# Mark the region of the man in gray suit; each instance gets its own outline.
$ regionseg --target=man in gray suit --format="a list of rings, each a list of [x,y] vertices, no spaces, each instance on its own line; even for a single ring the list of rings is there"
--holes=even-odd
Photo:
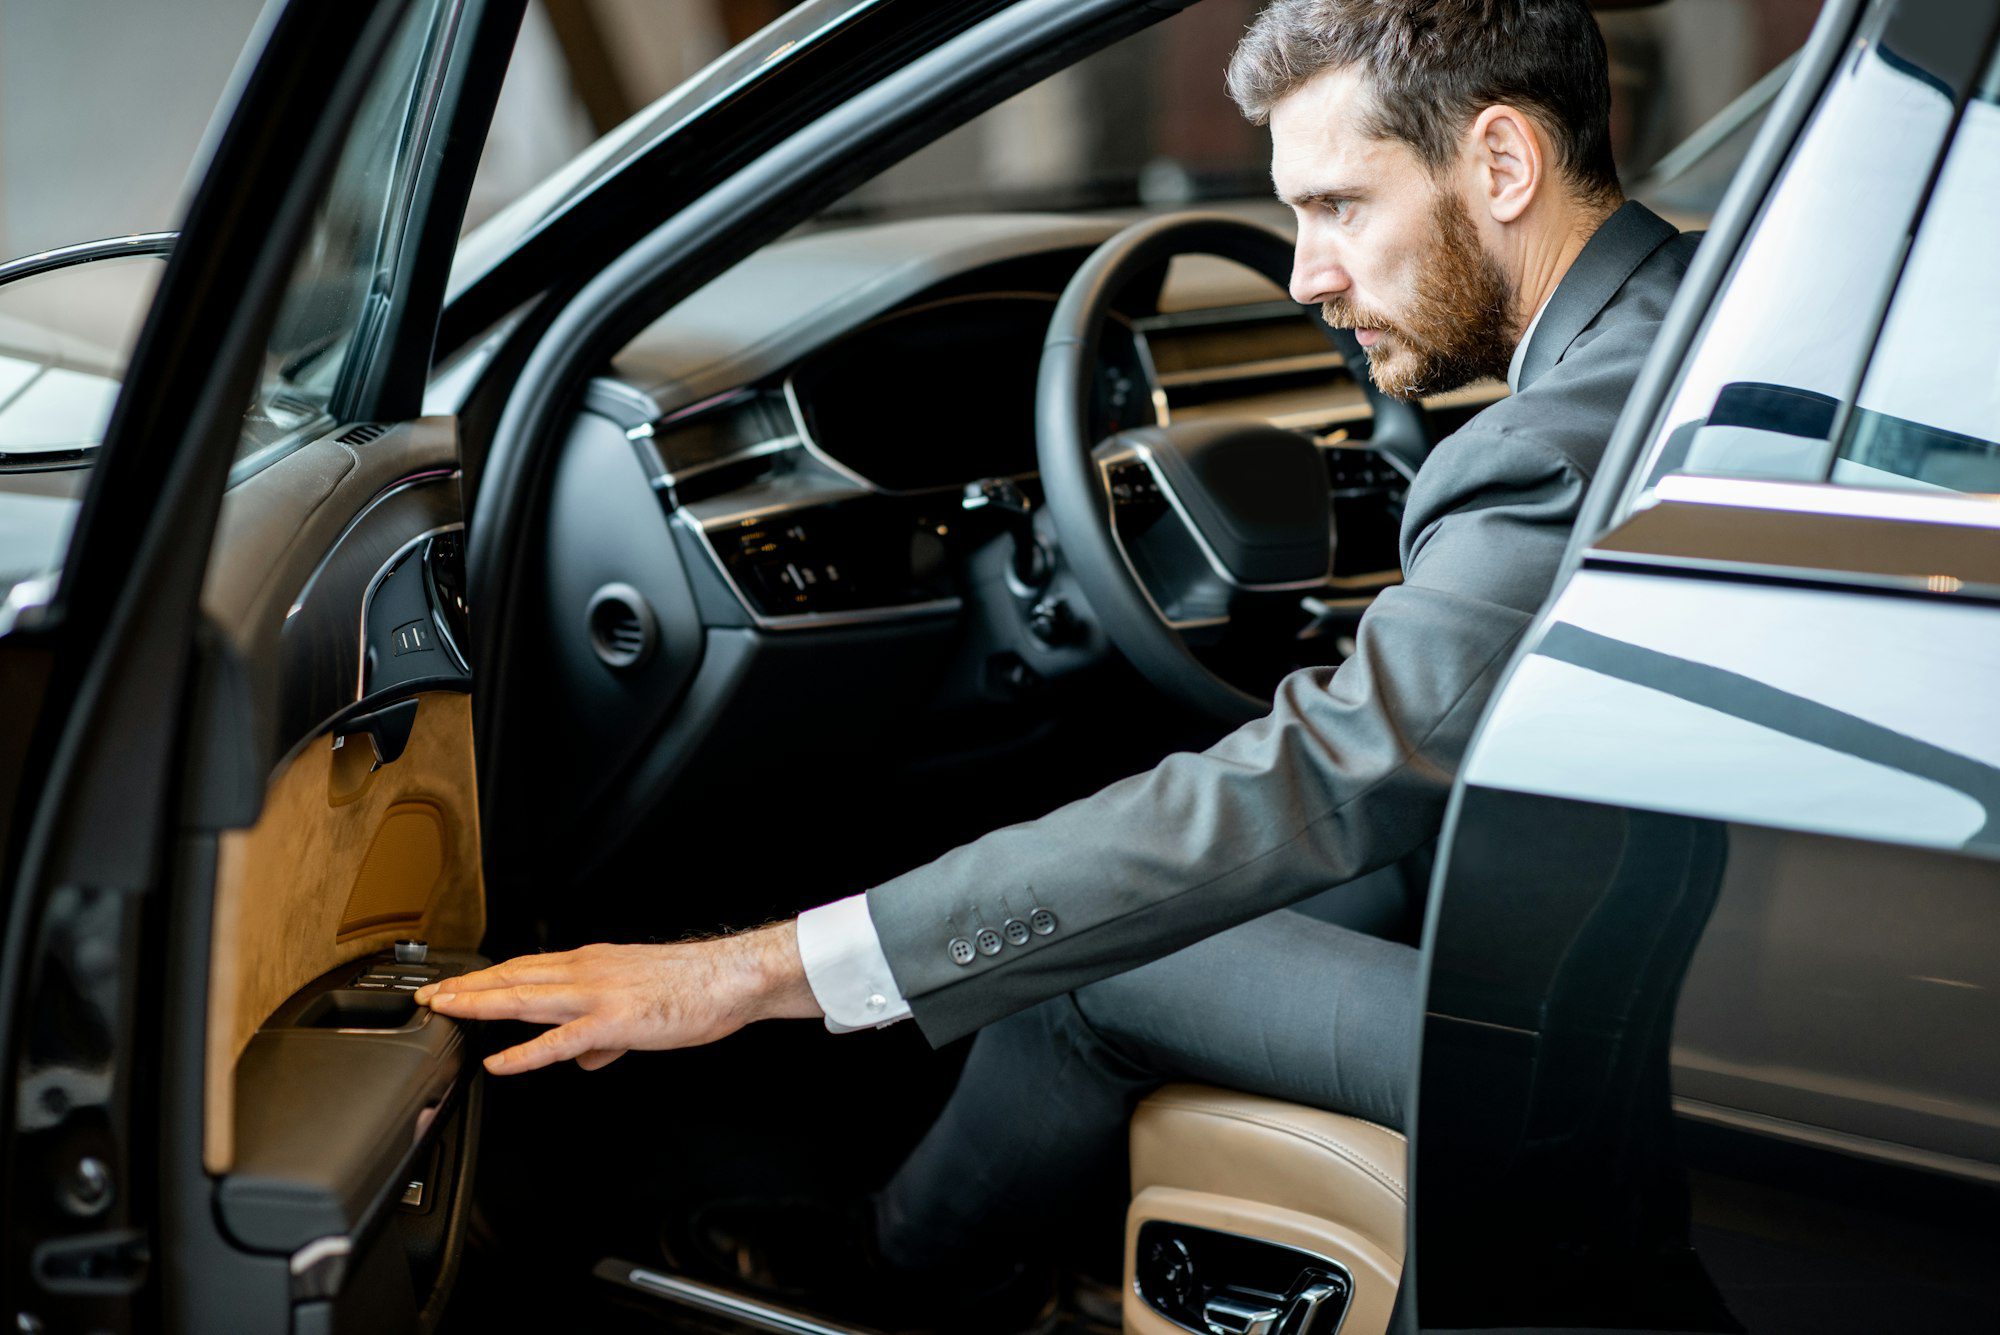
[[[1454,771],[1500,670],[1547,593],[1598,459],[1695,244],[1620,192],[1610,154],[1605,48],[1584,0],[1277,0],[1254,23],[1230,65],[1230,90],[1248,115],[1272,127],[1274,185],[1299,222],[1291,295],[1357,332],[1378,387],[1409,398],[1504,374],[1515,390],[1436,447],[1411,487],[1400,539],[1405,582],[1383,593],[1364,618],[1349,662],[1286,677],[1266,718],[1033,822],[1000,830],[867,893],[784,924],[710,942],[596,947],[514,960],[418,995],[445,1015],[534,1020],[554,1027],[486,1063],[503,1075],[570,1058],[593,1070],[622,1052],[710,1042],[757,1018],[824,1015],[836,1030],[913,1018],[935,1044],[979,1030],[958,1093],[877,1203],[880,1255],[910,1271],[940,1268],[975,1244],[1004,1247],[1089,1186],[1121,1172],[1125,1121],[1137,1098],[1169,1078],[1193,1078],[1401,1125],[1406,1116],[1420,1011],[1416,951],[1291,911],[1286,907],[1401,858],[1436,838]]]

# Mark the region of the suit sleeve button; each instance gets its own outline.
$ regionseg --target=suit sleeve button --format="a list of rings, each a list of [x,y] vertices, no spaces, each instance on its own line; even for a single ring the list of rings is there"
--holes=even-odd
[[[1000,935],[990,928],[982,928],[975,936],[974,940],[980,953],[989,956],[998,954],[1002,948],[1002,941]]]
[[[1008,943],[1017,947],[1027,944],[1031,934],[1029,927],[1019,919],[1009,919],[1003,925],[1001,931]]]
[[[1056,930],[1055,914],[1044,908],[1036,908],[1031,911],[1028,918],[1028,924],[1035,934],[1047,936]]]
[[[948,944],[948,949],[951,959],[957,964],[962,966],[971,963],[975,956],[974,948],[971,942],[963,938],[953,938]]]

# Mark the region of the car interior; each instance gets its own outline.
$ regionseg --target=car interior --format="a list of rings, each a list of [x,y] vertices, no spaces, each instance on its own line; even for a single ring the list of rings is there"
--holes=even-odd
[[[619,309],[630,336],[570,385],[552,468],[533,496],[507,633],[507,704],[490,731],[477,714],[468,508],[490,402],[346,428],[243,470],[226,495],[201,602],[211,632],[235,647],[201,684],[203,733],[234,753],[188,773],[220,827],[205,915],[178,929],[173,997],[199,996],[200,1019],[163,1059],[198,1110],[199,1165],[168,1205],[198,1241],[188,1263],[285,1293],[304,1329],[521,1328],[813,1329],[740,1307],[697,1257],[702,1210],[735,1197],[851,1199],[881,1185],[950,1093],[967,1044],[931,1050],[912,1024],[838,1037],[808,1024],[762,1024],[709,1048],[505,1080],[476,1078],[475,1056],[525,1034],[436,1020],[409,996],[422,983],[522,952],[740,930],[860,891],[1000,825],[1028,819],[1227,730],[1235,703],[1299,666],[1340,663],[1372,595],[1396,583],[1400,503],[1423,449],[1507,391],[1492,380],[1433,397],[1394,421],[1318,318],[1283,293],[1286,212],[1263,196],[1261,142],[1250,136],[1249,172],[1031,208],[897,197],[896,181],[939,179],[920,150],[663,310]],[[1177,1083],[1146,1099],[1132,1120],[1129,1189],[1034,1239],[1061,1264],[1068,1329],[1315,1331],[1323,1307],[1352,1335],[1387,1330],[1405,1249],[1405,1145],[1396,1130],[1236,1091]],[[1204,675],[1141,670],[1061,558],[1037,450],[1044,332],[1096,251],[1130,223],[1196,205],[1275,260],[1257,266],[1171,248],[1103,296],[1071,419],[1086,443],[1151,424],[1252,419],[1311,435],[1334,517],[1331,574],[1259,589],[1186,523],[1153,455],[1099,456],[1105,528],[1130,580]],[[1764,71],[1630,188],[1685,228],[1701,227],[1778,84]],[[1430,867],[1419,857],[1301,907],[1360,929],[1414,943]],[[1208,34],[1200,115],[1234,119],[1218,78],[1246,7],[1206,4],[1087,58],[1114,72],[1151,60],[1174,25]],[[276,752],[260,791],[239,777]]]
[[[1036,458],[1036,377],[1049,316],[1092,251],[1145,211],[867,214],[851,196],[647,323],[581,386],[535,533],[532,607],[513,660],[538,708],[509,716],[509,773],[564,776],[484,793],[493,954],[741,928],[853,893],[999,825],[1025,819],[1220,733],[1230,720],[1132,670],[1058,568]],[[948,1095],[964,1045],[933,1053],[911,1026],[834,1038],[808,1026],[762,1026],[711,1049],[488,1086],[472,1273],[502,1274],[530,1255],[701,1311],[705,1278],[691,1235],[707,1203],[746,1195],[846,1199],[881,1185]],[[1369,398],[1317,320],[1249,266],[1190,252],[1151,268],[1116,295],[1090,372],[1088,440],[1140,423],[1252,417],[1314,434],[1330,479],[1337,547],[1325,587],[1246,614],[1202,574],[1144,469],[1106,475],[1120,547],[1161,612],[1209,666],[1254,691],[1297,665],[1338,662],[1371,595],[1396,580],[1399,505],[1414,459],[1379,438]],[[1403,1254],[1404,1146],[1395,1130],[1232,1091],[1178,1085],[1149,1098],[1133,1121],[1130,1192],[1059,1241],[1076,1279],[1068,1319],[1141,1332],[1200,1327],[1207,1303],[1289,1314],[1315,1285],[1337,1285],[1349,1331],[1386,1330]],[[1644,191],[1686,228],[1700,226],[1775,84],[1768,80],[1718,115],[1701,142]],[[1305,906],[1350,925],[1414,942],[1429,868],[1417,859]],[[1425,402],[1422,428],[1433,441],[1507,391],[1491,380]],[[1253,180],[1225,212],[1281,233],[1289,221]],[[1200,1262],[1231,1237],[1265,1239],[1268,1255]],[[483,1283],[462,1285],[461,1310],[478,1311]],[[1133,62],[1129,44],[1091,59]],[[1220,1269],[1235,1286],[1190,1283]]]

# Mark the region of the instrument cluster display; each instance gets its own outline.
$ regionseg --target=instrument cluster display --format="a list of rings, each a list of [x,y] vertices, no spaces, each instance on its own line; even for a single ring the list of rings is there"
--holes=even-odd
[[[818,450],[886,491],[911,492],[950,487],[983,477],[1018,477],[1035,473],[1035,395],[1042,346],[1055,301],[1051,294],[1021,293],[959,297],[894,313],[864,327],[799,367],[792,386],[806,428]],[[1129,328],[1115,320],[1107,325],[1093,400],[1096,435],[1151,421],[1151,402]]]

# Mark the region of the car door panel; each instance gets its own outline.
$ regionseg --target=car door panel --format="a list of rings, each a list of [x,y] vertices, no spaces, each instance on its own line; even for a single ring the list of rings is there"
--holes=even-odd
[[[257,825],[222,838],[214,906],[204,1162],[212,1173],[227,1173],[235,1162],[237,1064],[258,1033],[294,995],[328,971],[406,938],[424,939],[437,949],[475,949],[484,930],[468,695],[427,691],[412,698],[418,707],[407,747],[397,760],[376,770],[369,739],[336,733],[315,737],[273,780]]]
[[[443,418],[331,431],[235,483],[224,500],[201,602],[221,701],[202,711],[210,719],[251,720],[233,751],[221,745],[204,769],[245,768],[255,791],[245,816],[222,820],[209,873],[200,1163],[211,1184],[218,1239],[246,1253],[290,1257],[284,1292],[300,1320],[371,1330],[420,1327],[448,1290],[477,1128],[477,1067],[468,1067],[465,1029],[415,1006],[408,988],[363,981],[391,964],[394,941],[419,938],[432,953],[411,979],[475,967],[485,919],[471,722],[471,675],[456,645],[464,639],[462,522],[455,424]]]
[[[274,773],[279,762],[340,713],[365,711],[371,691],[387,699],[363,658],[359,617],[371,584],[402,547],[418,536],[462,527],[456,434],[449,419],[427,418],[405,423],[371,424],[327,434],[235,485],[226,496],[203,592],[204,615],[226,630],[246,677],[247,703],[265,773]],[[431,684],[463,690],[470,679],[462,657],[436,654]],[[407,685],[419,679],[399,673],[395,679]],[[440,614],[462,617],[462,604]]]
[[[274,8],[200,200],[171,264],[66,556],[62,589],[121,590],[117,644],[107,675],[73,595],[0,626],[79,625],[55,643],[91,670],[66,681],[29,637],[4,645],[5,678],[62,684],[58,703],[98,740],[75,801],[51,786],[40,820],[67,832],[31,940],[13,923],[8,945],[36,952],[11,992],[34,1022],[8,1028],[32,1082],[22,1172],[83,1172],[103,1195],[51,1228],[38,1212],[10,1212],[10,1271],[35,1275],[37,1307],[69,1324],[210,1329],[416,1329],[436,1320],[464,1229],[479,1096],[464,1028],[415,1007],[410,984],[366,979],[405,936],[434,943],[424,977],[477,966],[484,916],[472,745],[457,436],[450,419],[415,419],[448,254],[521,0],[388,0],[328,16],[307,5]],[[10,730],[4,780],[17,791],[50,749]],[[140,430],[135,411],[189,392],[201,413]],[[151,564],[114,569],[119,537],[163,532]],[[214,238],[268,206],[280,211],[231,247]],[[201,317],[226,310],[243,318],[218,334]],[[123,525],[91,522],[114,493]],[[257,134],[284,140],[283,154],[265,160]],[[172,356],[188,338],[204,350],[196,363]]]

